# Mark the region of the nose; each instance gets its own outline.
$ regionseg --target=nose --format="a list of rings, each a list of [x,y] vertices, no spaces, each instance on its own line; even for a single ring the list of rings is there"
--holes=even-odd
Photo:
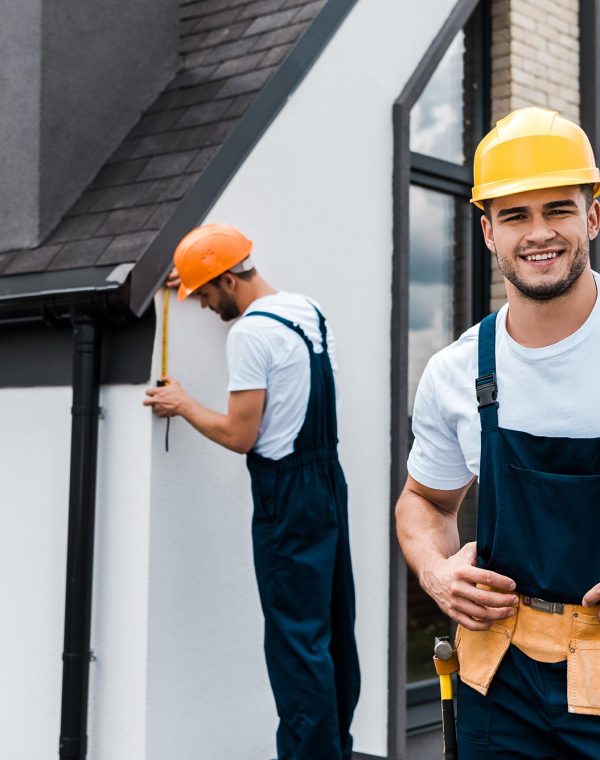
[[[526,237],[529,242],[535,245],[540,245],[549,242],[558,235],[552,227],[549,220],[542,214],[541,214],[534,217],[530,228],[527,233]]]
[[[202,295],[200,295],[200,302],[201,308],[205,309],[208,305],[206,298]]]

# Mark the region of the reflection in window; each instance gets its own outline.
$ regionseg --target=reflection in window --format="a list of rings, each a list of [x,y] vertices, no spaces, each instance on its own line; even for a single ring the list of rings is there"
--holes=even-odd
[[[409,279],[410,283],[409,300],[409,413],[412,413],[417,385],[427,362],[433,353],[452,341],[454,334],[453,294],[455,237],[454,211],[455,203],[453,196],[439,193],[412,185],[410,189],[410,250]]]
[[[411,151],[424,154],[462,165],[464,161],[463,140],[464,109],[463,104],[463,83],[464,65],[463,61],[465,34],[461,31],[453,41],[419,99],[413,107],[411,113],[410,146]]]
[[[471,248],[467,244],[470,214],[469,204],[466,199],[412,185],[410,189],[409,314],[408,362],[409,415],[412,415],[416,390],[420,378],[430,357],[457,337],[467,326],[468,262]],[[409,571],[407,589],[407,680],[411,682],[432,677],[432,644],[435,636],[450,634],[449,621],[425,592],[421,589],[415,576]]]

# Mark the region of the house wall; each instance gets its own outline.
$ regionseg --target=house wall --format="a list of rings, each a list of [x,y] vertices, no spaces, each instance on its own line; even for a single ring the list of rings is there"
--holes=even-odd
[[[60,723],[69,476],[72,389],[58,388],[8,389],[0,390],[0,416],[3,425],[0,440],[0,596],[4,608],[0,621],[1,680],[0,685],[0,728],[5,756],[28,760],[57,757]],[[97,659],[90,667],[89,760],[140,760],[145,757],[147,605],[149,526],[150,419],[141,402],[143,395],[141,387],[114,386],[101,389],[101,402],[104,416],[100,423],[99,440],[93,611],[91,645]]]
[[[356,5],[330,44],[232,180],[206,221],[224,221],[238,226],[255,241],[255,259],[262,274],[278,288],[306,293],[319,301],[336,332],[342,401],[340,417],[340,452],[350,489],[350,520],[357,593],[357,633],[363,673],[363,690],[354,725],[357,751],[385,756],[387,732],[389,561],[390,495],[390,345],[393,145],[392,105],[454,3],[429,0],[408,6],[392,0],[366,0]],[[162,451],[164,423],[155,421],[153,445],[149,695],[149,758],[163,757],[167,748],[185,758],[193,747],[201,760],[268,758],[276,718],[262,660],[261,621],[250,556],[250,487],[242,457],[222,451],[175,419],[169,455]],[[172,308],[170,370],[200,401],[224,410],[226,401],[225,326],[191,300]],[[231,713],[235,714],[236,733],[231,732]]]
[[[37,241],[39,198],[39,104],[41,96],[41,0],[18,1],[14,0],[0,0],[0,48],[2,52],[2,72],[0,106],[0,158],[2,165],[2,181],[0,185],[0,251],[22,245],[32,245]]]
[[[363,673],[363,690],[354,726],[357,751],[383,756],[386,750],[389,511],[389,407],[391,231],[392,104],[451,9],[452,0],[427,0],[403,8],[394,0],[361,0],[219,200],[207,220],[234,223],[256,241],[255,258],[263,274],[278,287],[308,293],[320,302],[336,331],[342,400],[340,419],[341,456],[350,487],[350,514],[357,592],[357,630]],[[262,656],[262,623],[251,563],[249,482],[242,458],[208,442],[178,419],[171,424],[171,452],[164,452],[164,425],[141,406],[142,386],[103,387],[100,439],[92,644],[97,660],[91,665],[89,760],[157,760],[174,756],[202,760],[264,760],[272,756],[276,717]],[[3,678],[0,687],[0,725],[5,755],[27,760],[56,755],[60,719],[71,391],[60,387],[0,391],[0,483],[0,595],[5,605],[0,626]],[[203,402],[223,410],[226,402],[225,325],[193,303],[171,303],[171,371]],[[424,756],[420,741],[410,751]]]
[[[3,53],[2,72],[2,97],[0,101],[0,156],[5,173],[0,191],[0,250],[33,246],[49,233],[126,135],[142,113],[174,74],[177,66],[178,3],[171,0],[94,0],[84,3],[73,0],[0,0],[0,41]]]
[[[0,596],[2,603],[0,622],[0,727],[4,756],[30,760],[57,755],[60,714],[66,554],[65,550],[68,506],[70,411],[71,400],[66,388],[40,389],[35,391],[5,390],[0,391],[0,418],[2,422],[0,440]]]

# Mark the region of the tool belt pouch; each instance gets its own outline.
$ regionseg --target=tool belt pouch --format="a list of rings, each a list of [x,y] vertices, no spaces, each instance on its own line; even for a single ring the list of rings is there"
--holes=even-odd
[[[494,623],[488,630],[480,631],[472,631],[459,625],[457,630],[455,643],[460,666],[459,675],[463,682],[485,696],[492,680],[511,642],[515,624],[515,617]]]
[[[580,714],[600,715],[600,620],[596,614],[590,615],[579,613],[573,617],[567,660],[567,690],[568,712]]]

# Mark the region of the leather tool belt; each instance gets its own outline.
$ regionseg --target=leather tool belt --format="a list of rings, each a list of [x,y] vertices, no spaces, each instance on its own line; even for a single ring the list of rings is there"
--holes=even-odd
[[[588,608],[578,605],[553,603],[520,595],[516,616],[495,622],[487,631],[471,631],[459,625],[456,636],[456,647],[460,665],[460,679],[484,696],[487,692],[491,682],[508,648],[511,643],[531,658],[540,662],[553,663],[567,660],[567,695],[568,711],[572,713],[600,715],[600,621],[597,608]]]

